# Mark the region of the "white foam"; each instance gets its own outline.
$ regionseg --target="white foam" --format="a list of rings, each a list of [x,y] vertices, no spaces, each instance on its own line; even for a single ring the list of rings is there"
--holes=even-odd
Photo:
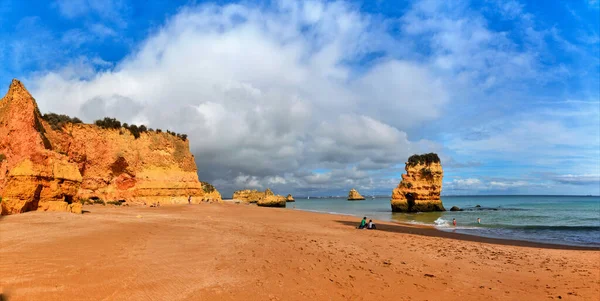
[[[438,218],[434,221],[435,225],[435,227],[444,228],[450,227],[450,222],[440,217],[441,218]]]

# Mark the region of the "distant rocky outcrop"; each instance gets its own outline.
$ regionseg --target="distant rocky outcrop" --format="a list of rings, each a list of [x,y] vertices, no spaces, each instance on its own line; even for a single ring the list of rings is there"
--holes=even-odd
[[[235,200],[239,200],[248,203],[256,203],[260,200],[266,197],[267,191],[263,192],[263,191],[244,189],[246,190],[241,190],[235,191],[232,197]]]
[[[288,194],[286,198],[286,201],[289,202],[295,202],[295,200],[291,194]]]
[[[63,115],[49,114],[50,118],[43,118],[34,99],[20,81],[13,80],[6,95],[0,101],[0,195],[2,199],[0,210],[2,215],[26,212],[32,210],[51,210],[81,212],[81,204],[90,199],[100,199],[106,201],[126,201],[131,204],[159,202],[163,204],[187,202],[189,195],[195,203],[205,199],[221,201],[221,197],[213,186],[208,193],[205,186],[199,182],[196,165],[186,137],[147,130],[133,133],[129,130],[119,126],[110,128],[89,124],[83,124],[78,118],[69,118]]]
[[[462,209],[458,208],[460,207],[454,206],[452,207],[451,207],[450,211],[462,211]]]
[[[416,212],[439,211],[445,211],[440,196],[442,185],[443,172],[440,160],[437,154],[430,153],[428,154],[411,156],[406,164],[405,168],[406,174],[402,174],[402,179],[398,186],[393,189],[391,202],[392,212]]]
[[[248,189],[235,191],[233,195],[233,199],[248,203],[255,203],[259,206],[270,207],[285,207],[286,198],[280,195],[276,195],[268,188],[263,192],[256,190],[250,190]]]
[[[364,198],[356,189],[352,188],[349,192],[348,196],[348,200],[365,200],[365,196]]]
[[[267,196],[259,200],[257,203],[258,206],[267,207],[286,207],[286,199],[284,196],[278,195],[267,195]]]

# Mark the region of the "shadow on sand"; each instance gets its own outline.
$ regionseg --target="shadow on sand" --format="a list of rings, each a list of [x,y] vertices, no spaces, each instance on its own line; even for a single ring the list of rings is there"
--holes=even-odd
[[[8,295],[4,293],[0,293],[0,301],[7,301],[9,300]]]
[[[375,230],[364,230],[367,231],[383,231],[387,232],[417,235],[431,237],[436,237],[467,241],[503,245],[551,249],[574,250],[600,250],[600,248],[580,246],[575,246],[552,244],[540,243],[506,239],[490,238],[452,232],[441,231],[431,227],[422,227],[397,224],[383,223],[376,223],[377,229]],[[360,222],[358,219],[357,222],[336,220],[336,222],[349,227],[357,229]]]

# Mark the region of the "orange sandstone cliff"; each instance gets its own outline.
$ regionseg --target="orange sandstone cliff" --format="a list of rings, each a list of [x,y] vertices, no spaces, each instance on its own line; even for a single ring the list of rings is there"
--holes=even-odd
[[[67,123],[55,130],[42,118],[35,100],[19,80],[13,80],[6,95],[0,101],[0,178],[1,214],[11,214],[34,210],[52,210],[81,212],[80,200],[91,199],[101,199],[105,201],[125,201],[129,203],[150,203],[159,202],[164,204],[187,203],[188,197],[192,195],[192,202],[209,201],[221,201],[221,195],[211,186],[202,184],[198,179],[196,166],[187,141],[166,133],[144,132],[137,139],[126,129],[104,129],[94,125],[78,123]]]
[[[432,153],[428,154],[411,156],[405,166],[406,174],[402,174],[402,179],[398,186],[393,189],[391,202],[392,212],[416,212],[439,211],[445,211],[440,197],[442,186],[443,172],[440,160],[437,154]]]
[[[232,197],[235,200],[239,200],[248,203],[256,203],[267,196],[267,194],[273,195],[273,194],[268,188],[266,191],[262,192],[263,191],[244,189],[246,190],[241,190],[235,191]]]

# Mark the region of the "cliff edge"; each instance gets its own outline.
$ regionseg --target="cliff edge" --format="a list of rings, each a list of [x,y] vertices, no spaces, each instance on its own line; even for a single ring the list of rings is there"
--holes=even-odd
[[[0,178],[1,214],[21,213],[32,210],[51,210],[81,212],[81,202],[88,199],[100,199],[106,201],[125,201],[129,203],[148,203],[159,202],[163,204],[186,203],[190,195],[195,203],[206,200],[222,201],[218,190],[209,188],[198,180],[197,170],[193,156],[189,150],[189,141],[166,133],[147,131],[135,134],[124,128],[103,128],[96,125],[84,124],[76,118],[72,121],[51,124],[42,117],[35,100],[19,80],[14,79],[7,93],[0,101]]]
[[[442,186],[443,172],[440,159],[435,153],[428,153],[430,154],[416,155],[411,156],[405,166],[406,174],[402,174],[402,179],[398,186],[393,189],[391,202],[392,212],[417,212],[440,211],[445,211],[440,197]]]

